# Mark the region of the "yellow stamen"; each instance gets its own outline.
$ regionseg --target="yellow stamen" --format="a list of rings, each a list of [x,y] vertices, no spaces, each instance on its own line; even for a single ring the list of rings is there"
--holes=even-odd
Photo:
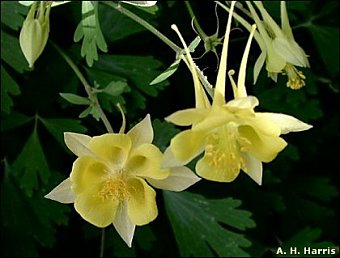
[[[304,81],[306,78],[302,72],[296,69],[296,67],[291,64],[287,64],[284,68],[284,75],[285,73],[288,77],[287,87],[288,87],[295,90],[302,88],[304,85],[305,87],[305,81]]]
[[[250,144],[248,140],[240,136],[238,132],[237,127],[234,123],[228,123],[227,125],[222,127],[217,131],[208,136],[207,140],[207,144],[205,148],[205,157],[208,159],[209,165],[222,172],[230,174],[236,176],[240,169],[245,167],[245,162],[242,156],[242,152],[247,151],[249,144]]]
[[[125,180],[121,177],[117,177],[119,178],[112,178],[108,179],[102,184],[102,188],[101,189],[98,193],[99,196],[102,201],[105,201],[109,199],[122,201],[128,197],[128,193],[126,184]]]

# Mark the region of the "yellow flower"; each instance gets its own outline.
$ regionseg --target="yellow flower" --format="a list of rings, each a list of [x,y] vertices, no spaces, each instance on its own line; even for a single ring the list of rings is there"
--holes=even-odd
[[[52,4],[41,1],[40,3],[39,10],[37,7],[38,3],[34,2],[30,9],[28,14],[23,24],[19,37],[19,41],[21,49],[25,57],[29,64],[29,67],[32,68],[34,63],[42,53],[44,49],[48,39],[50,26],[49,23],[49,17],[51,5]]]
[[[290,132],[306,130],[312,127],[291,116],[283,114],[254,112],[254,108],[259,104],[257,97],[247,96],[245,84],[246,65],[252,37],[256,28],[254,24],[241,62],[237,85],[231,77],[234,71],[228,72],[234,93],[234,99],[225,103],[225,81],[227,66],[227,52],[231,21],[231,14],[236,3],[232,3],[226,30],[219,69],[212,104],[210,104],[197,76],[193,62],[187,47],[179,32],[178,33],[186,50],[186,61],[189,66],[193,77],[196,96],[196,107],[178,111],[166,118],[166,120],[180,126],[191,126],[191,128],[178,134],[172,139],[169,147],[166,151],[163,164],[167,166],[185,164],[204,152],[204,156],[196,164],[196,173],[200,176],[209,180],[223,182],[231,182],[237,177],[241,169],[260,185],[262,181],[262,162],[271,162],[287,144],[279,135]]]
[[[123,126],[119,133],[109,133],[99,136],[91,137],[86,135],[69,132],[65,133],[65,142],[69,149],[78,157],[73,164],[72,171],[69,177],[61,183],[44,197],[63,203],[73,203],[76,210],[84,219],[95,226],[103,228],[112,223],[126,244],[131,247],[135,226],[145,225],[157,218],[156,192],[150,185],[158,188],[175,191],[181,191],[200,180],[190,169],[182,166],[169,169],[160,167],[163,155],[159,149],[151,143],[153,139],[153,131],[149,114],[144,119],[124,135],[125,122],[123,118]]]
[[[305,67],[309,67],[308,57],[302,48],[298,44],[295,40],[292,31],[289,21],[285,1],[281,1],[280,5],[281,17],[281,29],[279,26],[268,13],[264,7],[261,1],[254,1],[255,5],[261,13],[262,21],[249,0],[246,3],[255,22],[259,30],[254,36],[262,51],[255,64],[254,69],[254,85],[265,61],[266,61],[266,68],[269,77],[271,77],[276,83],[278,74],[281,73],[288,76],[287,86],[293,89],[299,89],[305,85],[305,75],[294,66]],[[234,13],[234,17],[246,28],[250,31],[252,26],[244,19],[240,16]],[[221,4],[220,5],[228,11],[230,9]]]

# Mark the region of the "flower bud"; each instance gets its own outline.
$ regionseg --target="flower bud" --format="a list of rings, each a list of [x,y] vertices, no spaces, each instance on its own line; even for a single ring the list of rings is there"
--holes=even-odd
[[[21,49],[25,57],[29,64],[29,67],[32,68],[34,63],[41,54],[47,42],[49,33],[49,16],[51,5],[52,4],[41,1],[38,9],[38,3],[34,2],[30,9],[28,14],[24,22],[20,33],[19,40]]]

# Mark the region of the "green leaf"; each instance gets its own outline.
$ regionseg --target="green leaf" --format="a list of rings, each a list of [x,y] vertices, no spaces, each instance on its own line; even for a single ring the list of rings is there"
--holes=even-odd
[[[77,42],[83,38],[81,50],[81,56],[86,57],[86,61],[89,66],[93,66],[93,62],[98,60],[97,48],[104,52],[107,52],[107,45],[105,41],[104,37],[100,28],[98,16],[98,3],[93,2],[89,1],[82,1],[82,20],[78,25],[75,32],[74,37],[74,41]]]
[[[151,82],[150,81],[150,85],[153,85],[161,82],[167,79],[168,78],[177,71],[179,64],[181,60],[182,59],[176,59],[166,70],[159,75]]]
[[[89,99],[85,97],[79,96],[75,94],[71,93],[59,93],[61,97],[68,101],[69,102],[76,105],[90,105],[91,103]]]
[[[1,66],[1,111],[8,114],[11,110],[11,108],[14,104],[10,96],[11,95],[18,95],[21,93],[20,90],[19,85],[15,82],[2,65]]]
[[[23,24],[24,20],[24,16],[27,14],[28,8],[20,4],[16,1],[1,1],[1,22],[5,24],[9,27],[15,30],[18,30]]]
[[[19,43],[18,37],[15,37],[1,30],[1,59],[3,60],[15,70],[20,73],[22,73],[26,70],[29,70],[28,63],[25,58],[21,50]]]
[[[13,164],[13,173],[19,178],[20,186],[30,198],[32,195],[34,190],[38,189],[40,181],[42,184],[46,184],[48,181],[50,176],[50,172],[46,158],[39,139],[36,126],[16,159]]]
[[[81,114],[77,117],[81,118],[84,118],[88,116],[91,112],[92,108],[92,106],[87,107],[83,112],[82,110]]]
[[[106,87],[102,89],[102,92],[112,96],[117,96],[121,95],[125,91],[127,87],[127,83],[122,81],[111,81]]]
[[[328,27],[314,24],[310,23],[310,26],[306,27],[309,29],[310,33],[313,38],[318,50],[321,57],[327,70],[329,71],[331,76],[336,76],[339,72],[339,28]]]
[[[40,120],[51,134],[59,143],[63,148],[67,149],[64,142],[64,132],[71,132],[82,133],[86,132],[87,128],[81,125],[81,121],[72,119],[51,119],[41,118],[40,116]]]
[[[165,121],[161,121],[158,119],[154,119],[156,120],[153,120],[152,124],[154,131],[154,136],[153,143],[157,146],[163,151],[165,150],[169,143],[172,137],[173,137],[178,133],[181,131],[178,129],[172,124]]]
[[[151,86],[150,83],[159,73],[159,69],[162,65],[162,63],[156,59],[151,56],[141,56],[119,55],[101,55],[101,57],[97,63],[95,64],[95,68],[121,76],[127,79],[132,82],[134,86],[144,93],[150,96],[157,96],[159,90],[163,89],[168,83],[166,82],[160,83],[155,86]]]
[[[29,117],[25,115],[20,113],[12,112],[10,115],[4,118],[2,118],[1,123],[1,130],[2,132],[10,130],[21,126],[29,122],[33,119],[33,117]]]
[[[241,248],[249,247],[252,243],[241,234],[235,232],[243,231],[248,228],[254,227],[256,223],[250,218],[251,213],[247,211],[236,209],[240,206],[241,201],[231,198],[216,200],[209,200],[200,195],[187,192],[174,193],[167,191],[163,191],[164,198],[167,214],[171,223],[180,252],[180,256],[215,256],[215,252],[219,256],[227,257],[250,256]]]
[[[139,24],[128,17],[122,14],[116,10],[112,6],[116,6],[118,4],[114,2],[108,2],[107,4],[111,6],[105,5],[99,5],[100,18],[100,22],[104,35],[107,40],[107,42],[111,43],[127,38],[132,35],[147,30]],[[150,16],[150,14],[146,13],[144,8],[142,11],[138,8],[131,7],[126,5],[127,9],[135,9],[130,11],[154,25],[155,25],[155,21],[150,21],[150,18],[155,18],[158,16]]]
[[[26,194],[17,185],[17,178],[14,177],[14,169],[5,161],[5,175],[1,183],[1,227],[1,239],[2,241],[1,256],[8,257],[39,257],[38,249],[42,246],[47,247],[51,247],[55,244],[56,238],[56,225],[66,225],[68,221],[67,213],[71,210],[67,206],[56,203],[43,198],[44,193],[40,190],[31,198],[27,198]],[[51,180],[45,187],[51,188],[52,181],[60,181],[61,175],[57,173],[53,173]]]
[[[107,111],[111,112],[117,109],[116,108],[117,103],[120,103],[123,108],[125,105],[125,96],[123,96],[123,93],[132,91],[131,90],[131,89],[128,85],[125,78],[117,76],[117,75],[100,70],[95,69],[91,68],[86,68],[87,76],[94,82],[98,84],[99,84],[98,90],[101,90],[112,83],[117,84],[118,84],[119,88],[121,88],[124,84],[123,90],[119,95],[115,96],[110,95],[106,94],[99,94],[97,95],[102,108]],[[84,114],[80,114],[86,116],[87,112],[84,111]],[[90,112],[90,110],[87,111]]]

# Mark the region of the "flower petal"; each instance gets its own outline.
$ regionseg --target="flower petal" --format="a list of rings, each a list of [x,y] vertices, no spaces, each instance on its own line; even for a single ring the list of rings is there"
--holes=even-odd
[[[168,172],[165,170],[161,170],[161,163],[163,155],[159,149],[155,146],[151,144],[143,144],[136,148],[131,154],[127,163],[125,167],[126,171],[131,175],[142,177],[146,177],[156,179],[163,179],[168,176]]]
[[[187,162],[188,161],[183,161],[185,162],[179,160],[174,156],[173,152],[172,152],[170,147],[168,147],[165,151],[163,155],[163,160],[161,164],[161,168],[169,168],[182,166],[186,164]]]
[[[208,159],[206,155],[196,163],[196,173],[200,176],[208,180],[219,182],[231,182],[235,180],[235,179],[239,174],[240,170],[232,172],[230,168],[230,167],[221,168],[219,169],[214,166],[212,166],[209,157]]]
[[[249,125],[259,131],[263,134],[270,136],[278,136],[281,134],[281,130],[277,123],[267,117],[260,115],[263,113],[257,113],[259,112],[255,113],[255,117],[251,117],[247,118],[244,122],[245,125]]]
[[[64,135],[64,140],[67,146],[73,153],[79,157],[80,156],[85,155],[92,156],[94,155],[92,151],[90,149],[89,151],[88,145],[91,139],[92,139],[90,136],[82,134],[69,132],[65,132]]]
[[[147,224],[152,221],[157,217],[158,213],[156,202],[156,192],[142,179],[137,178],[133,178],[128,180],[128,189],[129,193],[128,204],[128,215],[132,223],[136,225],[143,225]]]
[[[128,215],[127,210],[127,201],[124,201],[124,202],[120,204],[117,210],[115,218],[113,222],[113,225],[121,237],[128,246],[131,247],[135,229],[135,224],[132,223]]]
[[[243,156],[244,162],[245,160],[245,168],[243,168],[244,172],[250,176],[257,184],[261,185],[262,183],[262,173],[263,171],[262,166],[262,162],[258,160],[251,155],[247,153],[246,152]]]
[[[259,105],[259,103],[258,99],[254,96],[246,96],[248,97],[244,97],[231,100],[226,103],[225,107],[231,108],[244,109],[254,109],[255,107]]]
[[[306,55],[302,48],[294,41],[296,40],[289,40],[285,38],[278,37],[273,40],[272,46],[273,44],[273,49],[284,59],[289,63],[290,63],[297,66],[306,67],[308,66],[308,60]]]
[[[106,161],[111,163],[116,166],[123,167],[128,157],[131,147],[131,142],[130,137],[124,134],[118,134],[109,133],[93,137],[89,143],[89,148],[99,157],[100,157]]]
[[[204,145],[204,140],[205,136],[202,132],[198,132],[191,130],[186,130],[178,134],[173,138],[172,139],[170,145],[171,151],[174,155],[176,159],[177,159],[185,164],[189,162],[203,151]]]
[[[253,84],[255,84],[262,68],[266,59],[266,50],[265,50],[263,51],[262,51],[255,63],[253,73]]]
[[[186,189],[200,180],[202,179],[198,177],[188,168],[183,166],[179,167],[176,167],[172,168],[168,177],[162,180],[156,180],[149,178],[147,180],[153,187],[165,190],[175,191],[177,192],[182,191]]]
[[[165,118],[165,120],[174,124],[181,126],[188,126],[196,123],[202,120],[207,115],[208,109],[198,108],[191,108],[189,109],[181,110],[176,112]]]
[[[85,192],[92,188],[101,183],[105,180],[105,175],[109,173],[109,169],[105,164],[100,162],[97,160],[87,156],[83,156],[76,159],[76,160],[73,164],[72,172],[71,173],[70,178],[73,184],[72,187],[72,191],[76,194],[80,194]]]
[[[267,113],[256,113],[257,116],[272,120],[275,123],[279,126],[281,130],[281,134],[286,134],[290,132],[297,132],[307,130],[313,127],[312,126],[312,125],[307,124],[299,120],[292,116],[284,114],[274,113],[269,113],[265,112]]]
[[[264,162],[269,162],[273,160],[277,155],[281,151],[286,147],[287,143],[283,139],[278,136],[271,136],[265,135],[260,132],[254,128],[250,126],[240,126],[239,129],[240,136],[245,138],[249,140],[251,144],[246,147],[250,149],[247,151],[257,159]]]
[[[113,222],[115,218],[117,209],[119,205],[119,200],[113,199],[104,199],[98,194],[100,190],[101,185],[96,185],[90,189],[88,189],[84,194],[77,195],[74,206],[76,210],[81,216],[85,220],[94,225],[102,228],[107,226]]]
[[[63,181],[51,191],[51,192],[44,196],[46,198],[66,204],[73,203],[75,199],[75,195],[74,194],[71,190],[71,186],[72,184],[70,178],[68,178]]]
[[[271,73],[280,73],[283,69],[285,66],[287,62],[285,58],[284,58],[278,53],[276,51],[273,47],[272,44],[269,44],[267,48],[267,55],[266,70]]]
[[[132,143],[132,148],[135,148],[142,144],[147,143],[152,143],[153,139],[153,130],[149,114],[147,114],[145,118],[133,127],[127,134],[130,138]]]

